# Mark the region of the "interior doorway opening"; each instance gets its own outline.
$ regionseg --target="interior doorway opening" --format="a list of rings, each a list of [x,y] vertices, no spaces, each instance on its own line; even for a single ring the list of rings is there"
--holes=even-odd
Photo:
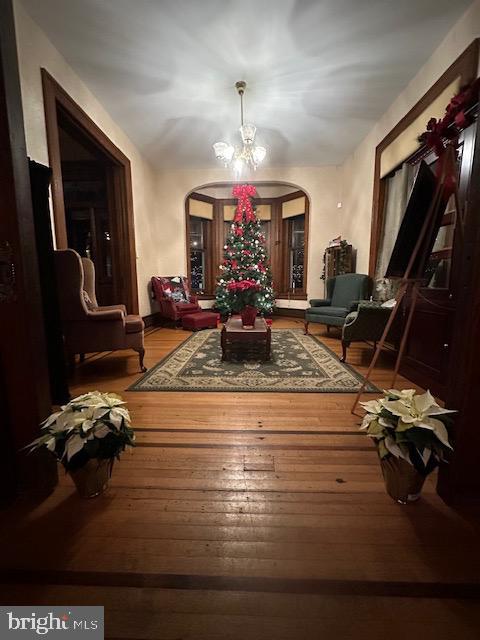
[[[50,75],[46,70],[42,69],[45,113],[50,166],[52,170],[52,194],[55,238],[57,249],[73,248],[81,255],[92,259],[95,263],[97,300],[102,305],[125,303],[129,313],[138,314],[138,294],[130,160],[125,155],[74,101]]]
[[[77,251],[81,256],[90,258],[95,263],[96,291],[97,299],[100,305],[111,305],[115,303],[118,292],[118,266],[114,267],[114,252],[113,245],[118,239],[113,232],[114,224],[114,211],[108,191],[108,176],[112,169],[112,162],[100,149],[90,144],[89,139],[61,112],[57,113],[66,227],[68,247]]]
[[[252,200],[266,240],[266,245],[275,286],[276,299],[307,300],[308,241],[310,200],[306,192],[297,186],[281,182],[259,182],[254,184],[257,192]],[[193,290],[200,299],[214,299],[216,283],[227,237],[234,218],[237,201],[232,195],[233,183],[215,183],[194,188],[186,197],[186,248],[188,277]]]

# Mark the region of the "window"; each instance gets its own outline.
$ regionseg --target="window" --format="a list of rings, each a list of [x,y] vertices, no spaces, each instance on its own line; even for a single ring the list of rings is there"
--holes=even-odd
[[[281,267],[277,287],[277,296],[291,298],[306,299],[306,232],[308,228],[308,201],[305,195],[296,193],[281,199],[279,215],[281,216],[281,241],[279,246]]]
[[[214,291],[216,270],[213,266],[216,262],[216,256],[214,210],[214,199],[196,194],[187,199],[187,254],[188,276],[192,291],[201,296],[210,295]]]
[[[277,298],[306,299],[306,276],[308,217],[308,200],[303,192],[296,192],[282,197],[272,198],[256,198],[254,201],[265,238]],[[223,248],[235,214],[236,199],[215,199],[194,192],[187,200],[188,275],[192,290],[206,300],[214,297],[218,268],[223,258]]]
[[[286,222],[287,226],[288,241],[287,268],[287,283],[287,291],[304,290],[304,270],[305,248],[305,214],[288,219]]]
[[[206,252],[206,244],[205,240],[207,233],[207,229],[208,221],[200,218],[193,218],[190,222],[190,283],[193,290],[197,292],[203,292],[206,288],[207,265]]]

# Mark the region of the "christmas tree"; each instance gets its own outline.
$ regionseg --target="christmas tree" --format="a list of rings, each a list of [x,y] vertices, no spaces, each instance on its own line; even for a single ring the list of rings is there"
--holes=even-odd
[[[216,299],[216,307],[222,314],[239,313],[247,304],[256,307],[260,313],[268,313],[273,310],[274,302],[274,294],[264,235],[251,200],[257,191],[253,185],[236,185],[233,189],[233,194],[238,200],[234,219],[224,247],[224,258],[220,268],[220,275],[217,280]]]

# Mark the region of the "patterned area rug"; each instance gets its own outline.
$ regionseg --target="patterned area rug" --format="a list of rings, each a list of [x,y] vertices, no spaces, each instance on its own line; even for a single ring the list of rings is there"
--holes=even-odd
[[[129,391],[239,391],[343,393],[354,393],[358,390],[363,379],[353,368],[340,362],[337,356],[320,341],[298,329],[272,329],[272,357],[270,362],[221,362],[220,331],[213,329],[195,333],[130,387]],[[370,383],[365,391],[370,392],[380,391]]]

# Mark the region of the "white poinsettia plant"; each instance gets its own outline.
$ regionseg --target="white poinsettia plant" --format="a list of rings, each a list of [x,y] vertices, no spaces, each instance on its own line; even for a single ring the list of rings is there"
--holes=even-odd
[[[130,415],[121,397],[115,394],[93,391],[77,397],[64,406],[57,412],[52,414],[41,426],[42,435],[26,447],[32,450],[45,447],[57,456],[68,472],[82,467],[90,459],[110,459],[119,458],[120,453],[127,447],[134,446],[135,435],[131,425]]]
[[[405,460],[416,468],[418,472],[425,476],[435,469],[451,447],[447,426],[452,419],[447,415],[455,412],[440,407],[428,390],[425,394],[418,394],[412,389],[400,390],[391,389],[384,392],[384,398],[360,403],[366,411],[361,428],[377,443],[379,455],[381,459],[391,455]]]

